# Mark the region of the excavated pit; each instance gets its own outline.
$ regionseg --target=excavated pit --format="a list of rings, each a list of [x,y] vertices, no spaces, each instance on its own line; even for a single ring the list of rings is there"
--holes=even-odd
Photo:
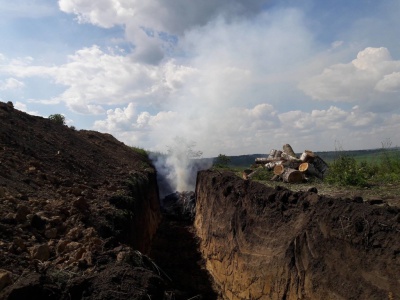
[[[164,207],[161,221],[155,168],[146,156],[118,141],[110,135],[91,131],[79,131],[54,123],[47,119],[28,115],[15,109],[11,104],[0,103],[0,299],[115,299],[232,299],[400,299],[400,214],[398,208],[384,205],[372,205],[376,202],[363,203],[362,199],[330,199],[311,192],[292,192],[282,188],[272,189],[256,182],[246,181],[229,172],[203,171],[198,173],[195,193],[196,203],[191,195],[179,206]],[[152,260],[143,254],[150,254]]]
[[[398,207],[378,206],[363,202],[361,198],[349,199],[331,199],[312,192],[292,192],[280,187],[273,189],[256,182],[246,181],[229,172],[218,172],[209,170],[198,173],[196,192],[197,198],[195,224],[196,232],[200,240],[200,249],[206,261],[206,268],[210,272],[223,295],[224,299],[240,300],[245,299],[400,299],[400,215]]]
[[[168,196],[162,201],[164,204],[162,211],[162,220],[153,241],[150,256],[157,264],[169,284],[169,289],[168,293],[176,300],[197,299],[219,299],[213,280],[205,268],[205,260],[202,258],[199,246],[199,241],[195,233],[193,224],[194,218],[194,207],[195,201],[193,192],[178,192]]]

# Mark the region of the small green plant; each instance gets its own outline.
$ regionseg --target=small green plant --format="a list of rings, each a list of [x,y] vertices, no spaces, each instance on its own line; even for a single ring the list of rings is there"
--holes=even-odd
[[[135,152],[146,157],[148,157],[148,153],[145,149],[138,147],[131,146],[130,148]]]
[[[52,121],[57,124],[64,125],[65,125],[66,121],[65,123],[65,117],[63,115],[59,114],[53,114],[48,117],[51,121]]]
[[[264,181],[269,181],[272,177],[274,175],[273,172],[268,170],[268,169],[261,167],[260,167],[253,171],[256,171],[252,177],[253,180]]]

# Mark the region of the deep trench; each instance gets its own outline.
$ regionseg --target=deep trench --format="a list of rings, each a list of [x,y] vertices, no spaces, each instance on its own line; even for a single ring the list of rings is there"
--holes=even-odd
[[[153,239],[150,256],[161,269],[165,276],[168,283],[168,293],[172,299],[181,300],[207,299],[212,300],[222,299],[219,295],[211,277],[205,267],[205,261],[202,257],[199,247],[199,241],[195,233],[193,223],[193,219],[183,215],[181,210],[177,211],[166,210],[164,206],[162,210],[162,220],[154,238]]]

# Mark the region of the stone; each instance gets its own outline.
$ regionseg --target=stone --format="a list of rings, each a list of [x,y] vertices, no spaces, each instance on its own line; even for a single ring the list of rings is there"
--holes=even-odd
[[[17,249],[20,248],[22,250],[26,250],[27,248],[27,247],[23,239],[20,238],[16,238],[13,242],[13,247]]]
[[[80,210],[85,210],[89,209],[89,205],[86,200],[83,196],[79,196],[73,203],[73,206]]]
[[[49,239],[55,239],[57,236],[57,229],[55,228],[51,228],[45,231],[45,236]]]
[[[43,244],[41,245],[37,245],[31,248],[30,249],[31,258],[34,259],[36,259],[42,261],[47,261],[50,257],[50,249],[48,245],[47,244]]]
[[[18,222],[23,222],[27,220],[27,215],[31,213],[30,209],[25,205],[21,204],[22,205],[18,205],[16,215],[15,217]]]
[[[5,198],[6,196],[6,189],[4,187],[0,187],[0,198]]]
[[[67,252],[68,253],[78,249],[82,246],[82,244],[77,242],[71,242],[67,244],[65,248],[65,252]]]
[[[66,247],[70,242],[71,241],[64,240],[60,240],[57,245],[56,247],[56,251],[57,255],[59,255],[65,251]]]
[[[70,229],[66,236],[66,238],[70,240],[75,241],[82,237],[82,230],[80,229],[81,228],[75,227],[71,229]]]
[[[32,216],[31,222],[31,226],[39,230],[43,230],[45,228],[46,222],[46,221],[36,214]]]
[[[1,291],[6,287],[12,284],[13,283],[12,279],[12,275],[9,271],[2,269],[0,269],[0,291]]]
[[[81,188],[77,187],[74,187],[70,189],[70,193],[76,196],[81,196],[83,191]]]

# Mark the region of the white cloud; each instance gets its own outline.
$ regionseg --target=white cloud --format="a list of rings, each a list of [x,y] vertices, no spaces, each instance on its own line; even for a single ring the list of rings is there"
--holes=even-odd
[[[97,45],[77,51],[75,54],[69,56],[69,62],[60,66],[47,67],[32,65],[32,59],[16,59],[5,65],[0,66],[0,71],[19,77],[53,77],[54,83],[66,86],[66,90],[56,98],[50,100],[54,103],[63,102],[71,109],[80,113],[104,113],[103,105],[118,105],[134,101],[143,105],[161,105],[163,101],[168,100],[168,96],[181,86],[185,78],[196,71],[192,68],[176,64],[172,60],[160,66],[153,66],[136,63],[129,56],[103,52]]]
[[[346,64],[337,64],[325,69],[321,74],[307,79],[301,82],[299,86],[304,92],[315,100],[357,103],[364,108],[375,108],[379,106],[389,111],[393,109],[398,109],[398,103],[400,83],[400,61],[392,59],[388,49],[383,47],[377,48],[369,47],[358,53],[357,58]]]
[[[185,32],[189,31],[193,28],[206,25],[210,21],[221,15],[228,19],[233,19],[240,16],[246,16],[258,13],[260,8],[265,4],[266,0],[247,0],[249,1],[237,0],[233,1],[227,0],[214,1],[208,0],[197,2],[182,0],[167,1],[155,0],[140,1],[138,0],[103,0],[94,2],[89,0],[77,0],[73,1],[65,0],[59,0],[58,2],[61,10],[67,13],[75,14],[79,22],[85,22],[107,28],[115,26],[124,26],[127,39],[135,45],[136,49],[134,54],[135,58],[147,63],[154,64],[160,62],[165,53],[163,48],[168,48],[171,42],[160,36],[160,34],[168,34],[177,37],[183,36]]]
[[[3,81],[0,80],[0,90],[9,90],[20,89],[24,87],[24,83],[23,82],[18,80],[14,78],[9,78]]]
[[[382,92],[400,92],[400,72],[393,72],[393,73],[386,75],[379,81],[377,83],[375,86],[375,90]]]
[[[41,116],[41,114],[39,112],[30,110],[28,109],[26,104],[22,103],[23,102],[16,101],[14,105],[15,108],[19,110],[23,111],[31,115]]]

